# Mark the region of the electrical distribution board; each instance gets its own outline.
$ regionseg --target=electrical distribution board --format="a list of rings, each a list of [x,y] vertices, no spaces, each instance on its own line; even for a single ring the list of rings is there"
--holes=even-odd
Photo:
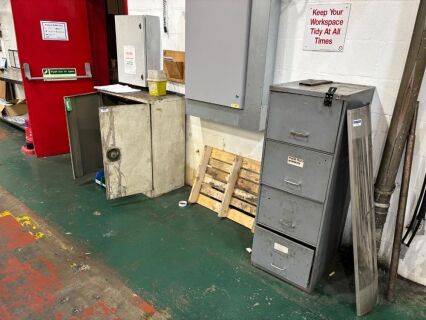
[[[263,155],[259,200],[252,256],[252,264],[306,291],[311,291],[320,278],[326,266],[339,246],[349,202],[349,169],[347,139],[346,110],[360,107],[370,104],[374,93],[374,87],[337,83],[323,84],[315,86],[305,86],[295,82],[272,86]]]
[[[118,72],[118,76],[119,82],[142,87],[147,87],[147,76],[148,70],[158,70],[162,69],[161,56],[161,39],[160,22],[159,17],[144,15],[115,15],[116,33],[117,54]]]
[[[212,121],[256,131],[264,130],[270,85],[272,80],[274,68],[280,6],[280,0],[186,0],[186,65],[185,69],[186,81],[187,114],[195,116]]]

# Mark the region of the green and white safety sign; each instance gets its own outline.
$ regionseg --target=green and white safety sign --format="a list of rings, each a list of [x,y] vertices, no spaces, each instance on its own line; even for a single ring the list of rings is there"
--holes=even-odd
[[[65,79],[71,79],[69,80],[76,79],[77,74],[76,69],[77,68],[43,68],[42,71],[43,78],[46,80],[51,80],[60,79],[64,80]]]

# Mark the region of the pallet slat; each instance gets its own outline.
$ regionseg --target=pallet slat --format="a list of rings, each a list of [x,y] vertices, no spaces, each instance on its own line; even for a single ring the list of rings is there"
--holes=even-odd
[[[234,188],[236,183],[238,179],[238,176],[242,162],[242,158],[239,156],[237,156],[233,165],[232,168],[231,172],[228,178],[228,182],[225,190],[221,208],[219,213],[218,216],[222,218],[222,217],[226,217],[228,215],[229,205],[230,204],[233,193]]]
[[[258,197],[258,196],[239,189],[235,189],[234,191],[234,195],[235,197],[250,203],[256,206],[257,205]]]
[[[233,154],[225,151],[213,148],[212,152],[211,157],[215,159],[221,160],[230,164],[233,164],[234,160],[235,162],[236,155]]]
[[[217,213],[220,218],[227,218],[248,228],[253,230],[256,212],[259,187],[260,173],[260,163],[254,160],[245,158],[231,153],[206,146],[204,153],[191,193],[189,202],[193,203],[195,202]]]
[[[232,169],[232,165],[228,163],[218,160],[211,158],[210,157],[209,164],[210,166],[221,170],[222,171],[229,173],[230,173]]]
[[[242,168],[260,174],[261,168],[261,163],[258,161],[251,159],[245,158],[243,159]]]
[[[207,167],[206,172],[207,175],[209,175],[215,179],[225,183],[227,183],[229,175],[229,174],[218,169],[210,167]]]
[[[244,226],[247,228],[252,229],[255,220],[254,218],[244,214],[239,211],[232,209],[230,209],[227,218]]]
[[[231,200],[230,204],[233,206],[242,210],[253,215],[254,217],[256,214],[256,206],[243,201],[237,198],[233,197]]]
[[[203,156],[198,170],[195,179],[188,202],[190,203],[194,203],[197,201],[199,192],[205,175],[207,166],[212,152],[212,147],[206,146],[205,146]]]
[[[260,179],[260,175],[261,174],[250,171],[249,171],[245,169],[241,169],[240,173],[240,177],[242,178],[256,183],[259,184]]]
[[[199,194],[198,198],[197,203],[215,212],[218,212],[220,209],[221,204],[220,202],[213,199],[202,194]]]
[[[224,196],[223,192],[219,191],[218,190],[211,187],[210,185],[206,184],[203,183],[202,188],[201,186],[200,194],[202,194],[210,197],[219,201],[222,201]]]
[[[248,192],[254,194],[258,194],[259,188],[259,184],[257,183],[251,182],[251,181],[240,178],[237,180],[236,187],[240,189]]]

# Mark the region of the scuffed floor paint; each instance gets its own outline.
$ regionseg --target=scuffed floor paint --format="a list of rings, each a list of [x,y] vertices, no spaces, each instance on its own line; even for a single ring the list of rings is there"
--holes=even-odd
[[[13,203],[15,207],[21,207],[20,213],[26,212],[25,215],[15,214],[10,211],[0,211],[0,320],[50,319],[59,320],[116,320],[169,319],[168,313],[158,310],[153,306],[127,288],[113,273],[96,261],[86,257],[82,252],[75,250],[73,245],[62,239],[54,232],[45,232],[41,230],[50,229],[45,222],[38,223],[36,214],[27,215],[28,210],[15,199],[0,188],[0,210],[7,207],[7,203]]]

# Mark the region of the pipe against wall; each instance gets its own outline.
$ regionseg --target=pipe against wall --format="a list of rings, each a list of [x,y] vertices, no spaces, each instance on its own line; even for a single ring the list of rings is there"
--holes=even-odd
[[[413,117],[415,104],[418,98],[422,80],[424,75],[426,63],[426,1],[420,1],[420,2],[407,59],[402,78],[385,146],[375,186],[376,227],[378,244],[377,249],[379,249],[383,226],[384,226],[389,207],[391,196],[394,190],[396,177],[402,157],[410,126],[411,121]]]
[[[394,300],[397,275],[401,246],[402,235],[404,227],[405,214],[409,187],[411,170],[414,150],[415,142],[415,135],[417,118],[418,108],[418,102],[414,109],[414,114],[411,122],[409,134],[407,139],[405,156],[403,168],[403,172],[400,195],[396,220],[393,244],[391,263],[389,271],[388,288],[387,294],[388,300],[392,301]]]

